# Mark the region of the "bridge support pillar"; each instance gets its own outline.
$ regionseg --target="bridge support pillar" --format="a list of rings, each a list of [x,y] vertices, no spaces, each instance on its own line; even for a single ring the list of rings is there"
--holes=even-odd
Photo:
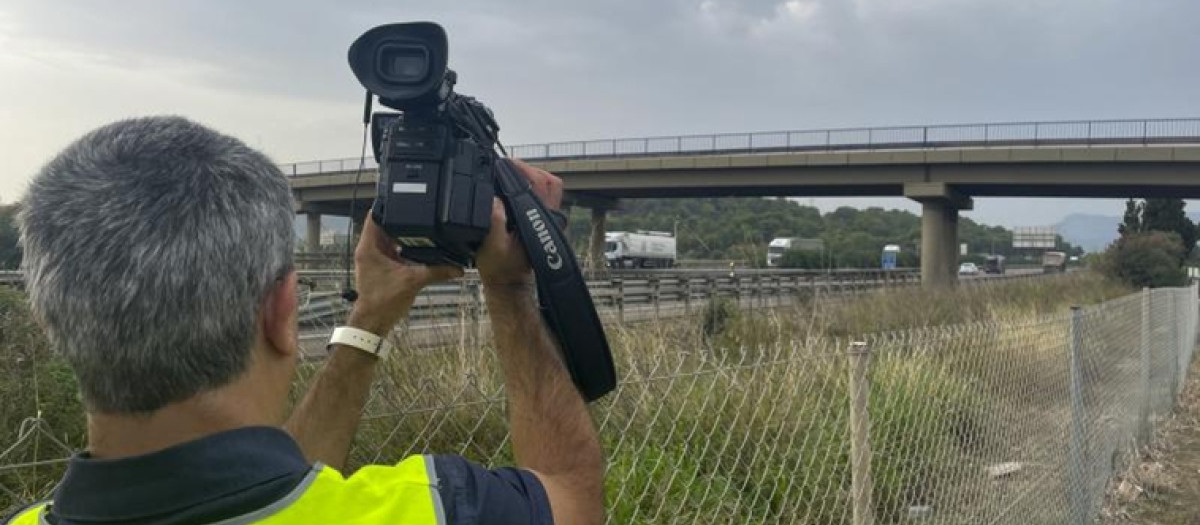
[[[605,255],[604,257],[607,209],[602,207],[593,207],[591,210],[591,227],[587,263],[587,267],[592,270],[601,271],[605,268]]]
[[[569,191],[565,193],[562,208],[565,213],[569,214],[572,207],[586,208],[591,210],[590,232],[584,255],[580,253],[581,265],[589,270],[602,271],[605,267],[605,260],[604,253],[607,212],[618,208],[620,201],[611,197]]]
[[[321,214],[309,211],[306,215],[306,249],[313,252],[318,251],[320,247],[321,229]]]
[[[957,268],[959,251],[958,234],[959,211],[973,209],[973,203],[971,199],[960,194],[943,183],[911,183],[905,185],[905,196],[922,203],[921,265],[922,285],[928,288],[951,286],[957,281]]]

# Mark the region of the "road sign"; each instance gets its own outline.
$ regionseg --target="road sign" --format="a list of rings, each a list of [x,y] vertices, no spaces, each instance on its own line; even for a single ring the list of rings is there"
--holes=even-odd
[[[1054,249],[1057,245],[1057,231],[1055,227],[1051,226],[1049,227],[1017,227],[1013,229],[1013,249]]]

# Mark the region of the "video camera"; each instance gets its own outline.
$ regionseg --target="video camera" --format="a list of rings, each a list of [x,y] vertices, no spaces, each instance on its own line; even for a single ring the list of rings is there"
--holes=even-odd
[[[458,76],[448,68],[448,43],[445,31],[433,22],[417,22],[378,26],[361,35],[349,48],[349,63],[354,74],[367,91],[363,123],[369,123],[374,154],[380,168],[372,219],[401,245],[401,257],[420,263],[470,266],[490,227],[493,196],[499,196],[505,205],[510,229],[517,233],[535,272],[540,312],[559,342],[567,369],[580,392],[589,401],[597,399],[616,387],[615,372],[607,339],[576,260],[559,225],[514,166],[496,151],[507,155],[498,139],[499,127],[490,109],[475,99],[453,92]],[[373,94],[382,105],[401,111],[370,113]]]

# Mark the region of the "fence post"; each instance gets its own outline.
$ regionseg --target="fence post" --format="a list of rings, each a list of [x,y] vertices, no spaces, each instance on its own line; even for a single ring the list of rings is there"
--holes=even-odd
[[[1187,303],[1188,311],[1188,329],[1186,333],[1187,339],[1187,358],[1185,361],[1189,366],[1194,352],[1197,337],[1197,324],[1200,319],[1197,315],[1200,315],[1200,282],[1193,281],[1189,289],[1189,298]]]
[[[1169,298],[1168,302],[1170,309],[1167,317],[1170,334],[1169,339],[1170,356],[1172,368],[1170,380],[1171,392],[1170,402],[1173,407],[1175,400],[1179,393],[1180,381],[1179,382],[1180,368],[1180,340],[1177,319],[1177,298],[1174,290],[1165,290]]]
[[[1152,394],[1153,390],[1152,375],[1152,364],[1150,343],[1151,339],[1150,331],[1151,327],[1150,320],[1151,316],[1152,292],[1150,288],[1146,287],[1142,289],[1141,304],[1141,334],[1140,349],[1142,365],[1143,394],[1141,411],[1139,415],[1138,434],[1139,444],[1148,444],[1151,436],[1150,421],[1152,409]]]
[[[1087,473],[1085,451],[1085,410],[1083,397],[1082,356],[1082,311],[1079,306],[1071,307],[1071,319],[1069,331],[1069,362],[1071,417],[1070,438],[1068,446],[1068,480],[1070,496],[1069,503],[1069,525],[1087,525],[1090,521],[1086,484]]]
[[[849,360],[850,440],[852,519],[852,525],[872,525],[874,521],[872,496],[873,486],[870,467],[871,453],[870,440],[869,401],[870,387],[868,377],[868,372],[871,355],[869,346],[864,342],[853,342],[850,347],[848,355]]]
[[[1173,308],[1172,313],[1174,340],[1176,344],[1176,357],[1177,369],[1176,384],[1177,388],[1175,395],[1179,395],[1186,384],[1186,379],[1188,363],[1187,358],[1190,354],[1188,344],[1194,344],[1194,339],[1189,341],[1185,332],[1184,313],[1189,307],[1183,303],[1184,295],[1193,290],[1189,287],[1175,290],[1173,294]]]

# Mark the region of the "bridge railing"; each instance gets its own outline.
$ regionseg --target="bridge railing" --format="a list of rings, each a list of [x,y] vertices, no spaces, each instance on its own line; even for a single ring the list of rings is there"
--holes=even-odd
[[[513,156],[528,160],[553,160],[701,154],[737,154],[754,153],[946,148],[957,147],[1136,145],[1200,143],[1200,118],[1090,120],[848,128],[623,138],[515,145],[508,149]],[[354,171],[360,167],[360,158],[345,158],[281,164],[281,169],[288,177]],[[378,167],[369,155],[361,165],[365,170]]]

